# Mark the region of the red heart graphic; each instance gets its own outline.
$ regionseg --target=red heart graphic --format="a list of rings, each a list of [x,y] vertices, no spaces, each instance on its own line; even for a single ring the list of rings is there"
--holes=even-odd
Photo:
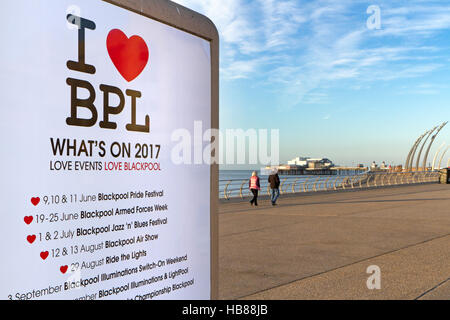
[[[31,235],[33,236],[29,236],[28,235],[27,240],[30,244],[34,243],[34,242],[36,239],[36,235]]]
[[[119,29],[114,29],[109,32],[107,39],[107,49],[110,57],[115,66],[124,79],[130,82],[137,78],[142,72],[148,63],[149,57],[149,50],[144,40],[140,37],[135,35],[129,38]]]
[[[43,260],[46,260],[49,255],[49,252],[47,251],[43,252],[42,253],[41,251],[40,256]]]
[[[33,216],[28,216],[24,217],[24,222],[29,225],[30,224],[31,224],[33,220]]]
[[[40,202],[40,198],[38,197],[34,198],[31,198],[31,203],[35,206],[37,206]]]
[[[61,266],[60,269],[61,273],[64,274],[67,272],[68,268],[67,264],[66,266]]]

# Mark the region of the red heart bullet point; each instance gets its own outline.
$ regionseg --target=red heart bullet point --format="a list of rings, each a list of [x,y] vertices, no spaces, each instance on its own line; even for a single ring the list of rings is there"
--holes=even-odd
[[[37,206],[40,202],[40,198],[38,197],[35,197],[31,198],[31,203],[35,206]]]
[[[61,266],[60,269],[61,273],[64,274],[67,272],[68,268],[68,266]]]
[[[30,224],[31,224],[33,220],[33,216],[28,216],[24,217],[24,222],[29,225]]]
[[[44,260],[46,260],[49,255],[49,252],[47,251],[43,252],[41,252],[40,257]]]
[[[129,38],[119,29],[114,29],[109,32],[107,39],[107,48],[110,58],[117,69],[124,79],[130,82],[139,76],[145,68],[149,59],[149,50],[147,45],[141,37],[135,35]]]
[[[36,241],[36,235],[32,235],[27,237],[27,241],[31,244],[34,243],[35,239]]]

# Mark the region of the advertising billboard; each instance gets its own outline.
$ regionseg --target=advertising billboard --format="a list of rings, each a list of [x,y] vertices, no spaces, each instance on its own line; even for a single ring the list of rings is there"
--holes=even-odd
[[[174,163],[172,133],[181,128],[192,130],[195,121],[202,121],[204,128],[216,127],[215,74],[210,40],[177,27],[178,21],[166,21],[168,9],[160,6],[154,13],[157,20],[115,4],[98,0],[38,0],[8,0],[1,3],[1,22],[4,45],[0,53],[0,81],[2,101],[0,123],[2,154],[0,169],[2,210],[0,224],[1,255],[0,298],[16,300],[43,299],[74,299],[87,300],[110,299],[214,299],[215,220],[211,192],[214,188],[215,169],[208,164]]]

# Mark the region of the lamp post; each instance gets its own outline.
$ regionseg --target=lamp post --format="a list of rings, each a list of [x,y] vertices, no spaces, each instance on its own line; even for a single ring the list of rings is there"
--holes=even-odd
[[[434,141],[437,136],[442,129],[446,126],[448,122],[444,122],[439,128],[436,133],[432,138],[427,150],[424,157],[423,166],[423,171],[425,171],[426,167],[426,163],[429,152]]]

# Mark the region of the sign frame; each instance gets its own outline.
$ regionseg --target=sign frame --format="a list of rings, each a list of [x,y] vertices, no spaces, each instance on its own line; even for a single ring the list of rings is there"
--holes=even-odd
[[[171,1],[165,0],[100,0],[102,1],[141,15],[148,18],[170,26],[201,38],[210,42],[211,58],[211,129],[219,129],[219,34],[217,29],[213,22],[207,17]],[[218,164],[211,160],[210,171],[210,184],[211,188],[210,197],[210,250],[211,262],[210,260],[211,289],[210,298],[217,301],[219,297],[218,288],[218,256],[219,252],[218,233],[218,220],[219,168]],[[213,158],[214,154],[210,156]]]

